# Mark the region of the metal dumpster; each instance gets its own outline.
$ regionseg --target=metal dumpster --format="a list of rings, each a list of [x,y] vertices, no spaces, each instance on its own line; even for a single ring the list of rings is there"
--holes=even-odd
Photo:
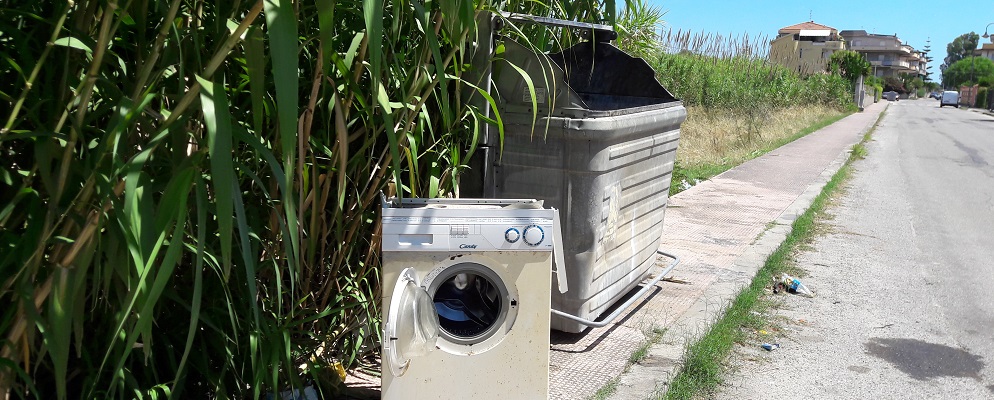
[[[655,261],[682,122],[686,119],[686,108],[656,81],[653,69],[642,59],[631,57],[609,43],[608,27],[560,21],[571,28],[590,26],[589,39],[555,54],[539,54],[511,40],[504,40],[504,53],[493,65],[492,88],[505,129],[502,145],[494,128],[483,137],[476,167],[476,195],[500,198],[534,198],[562,211],[565,258],[569,289],[565,294],[552,289],[552,309],[593,321],[646,277]],[[581,332],[588,325],[553,314],[551,328],[568,332]],[[514,64],[530,76],[535,89],[532,93],[519,70],[507,64]]]

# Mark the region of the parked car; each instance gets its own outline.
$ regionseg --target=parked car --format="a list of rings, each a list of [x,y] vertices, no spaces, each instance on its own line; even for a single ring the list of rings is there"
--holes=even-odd
[[[943,91],[940,101],[940,108],[947,105],[952,106],[959,108],[959,99],[960,97],[958,91]]]
[[[941,99],[941,95],[937,92],[930,92],[928,96],[930,98],[936,99],[939,100]]]
[[[897,101],[899,100],[899,96],[897,92],[895,91],[890,91],[886,92],[883,92],[882,95],[883,98],[889,101]]]

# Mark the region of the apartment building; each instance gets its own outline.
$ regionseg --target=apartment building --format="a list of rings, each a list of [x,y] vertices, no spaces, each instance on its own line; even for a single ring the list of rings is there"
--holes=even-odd
[[[809,21],[779,29],[777,38],[772,41],[769,55],[770,61],[804,74],[811,74],[826,71],[829,59],[834,52],[845,49],[845,44],[839,36],[839,32],[835,28]]]
[[[845,41],[846,48],[863,54],[873,67],[873,75],[879,77],[898,77],[901,73],[908,74],[925,75],[927,68],[927,59],[923,53],[904,43],[895,35],[872,34],[862,30],[844,30],[839,33]]]

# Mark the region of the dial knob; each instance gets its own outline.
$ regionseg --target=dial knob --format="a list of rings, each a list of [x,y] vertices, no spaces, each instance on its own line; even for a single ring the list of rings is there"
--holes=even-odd
[[[535,225],[531,225],[525,228],[523,235],[524,242],[530,246],[536,246],[542,243],[545,237],[544,230],[539,226]]]
[[[518,229],[516,228],[508,228],[505,233],[505,240],[509,243],[514,243],[518,241],[520,239],[521,235]]]

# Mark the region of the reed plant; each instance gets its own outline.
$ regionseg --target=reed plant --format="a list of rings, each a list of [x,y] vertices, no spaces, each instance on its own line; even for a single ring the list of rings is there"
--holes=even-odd
[[[0,395],[12,398],[254,398],[312,382],[330,399],[344,369],[369,367],[379,345],[378,197],[381,191],[408,197],[452,196],[482,127],[499,122],[499,115],[485,112],[494,103],[475,79],[476,20],[482,12],[505,10],[596,22],[614,19],[615,1],[556,2],[477,0],[376,0],[346,1],[238,0],[222,2],[195,0],[10,1],[0,7],[0,340]],[[555,34],[531,38],[537,49],[551,46]]]
[[[851,93],[845,80],[836,74],[822,73],[802,75],[769,61],[769,42],[766,38],[747,35],[727,36],[677,31],[669,31],[661,37],[660,50],[649,60],[662,84],[688,105],[716,109],[737,110],[781,108],[816,104],[841,109],[847,108],[851,102]]]

